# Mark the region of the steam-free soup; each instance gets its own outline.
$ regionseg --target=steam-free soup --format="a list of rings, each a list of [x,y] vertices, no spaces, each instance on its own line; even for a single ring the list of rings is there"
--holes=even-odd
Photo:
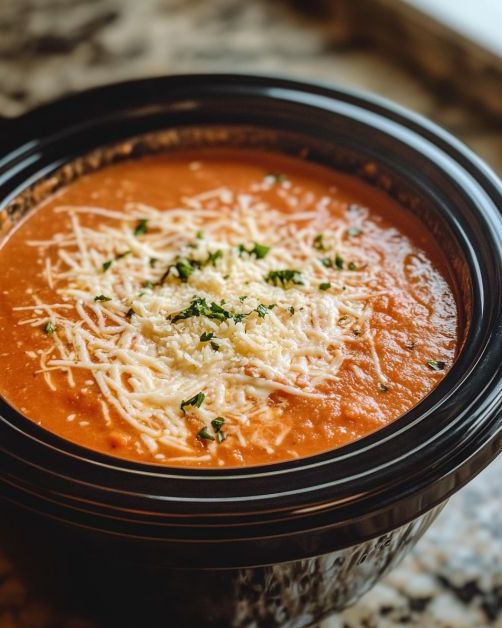
[[[114,456],[169,465],[200,466],[241,466],[283,461],[318,453],[352,442],[392,422],[423,399],[448,372],[457,351],[457,312],[444,258],[429,232],[416,218],[385,195],[355,179],[293,158],[255,151],[210,149],[130,160],[84,176],[48,200],[22,222],[0,249],[2,288],[0,330],[2,335],[0,393],[26,417],[67,440]]]

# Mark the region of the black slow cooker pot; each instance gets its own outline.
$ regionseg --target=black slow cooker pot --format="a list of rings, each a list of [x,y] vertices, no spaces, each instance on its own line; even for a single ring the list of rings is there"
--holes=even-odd
[[[453,368],[431,394],[392,425],[341,449],[291,462],[249,468],[213,470],[170,468],[121,460],[81,448],[41,429],[0,399],[0,505],[3,543],[38,584],[59,593],[59,600],[90,612],[102,626],[307,626],[355,601],[413,546],[448,499],[495,457],[502,447],[502,220],[502,190],[500,182],[466,147],[442,130],[418,116],[378,98],[328,86],[273,78],[223,75],[165,77],[124,83],[91,90],[40,108],[18,118],[0,121],[0,197],[3,238],[23,215],[54,190],[84,173],[112,162],[155,151],[211,145],[253,146],[293,154],[354,174],[386,192],[423,220],[449,260],[460,311],[461,351]]]

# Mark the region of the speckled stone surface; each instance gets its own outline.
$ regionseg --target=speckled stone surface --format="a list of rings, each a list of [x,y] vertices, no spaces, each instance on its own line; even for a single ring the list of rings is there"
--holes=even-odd
[[[502,173],[502,121],[465,108],[437,86],[432,89],[400,65],[348,40],[342,24],[331,23],[319,11],[306,15],[306,7],[312,9],[317,2],[248,0],[29,0],[0,0],[0,115],[15,115],[37,104],[78,89],[116,80],[175,72],[220,71],[285,73],[302,78],[326,80],[375,91],[425,114],[463,139],[498,171]],[[322,628],[380,628],[406,626],[425,628],[463,628],[502,627],[502,457],[454,497],[410,557],[354,607],[322,623]],[[84,619],[61,615],[57,608],[34,595],[16,573],[16,566],[5,557],[5,548],[0,550],[0,628],[90,628],[93,624]]]

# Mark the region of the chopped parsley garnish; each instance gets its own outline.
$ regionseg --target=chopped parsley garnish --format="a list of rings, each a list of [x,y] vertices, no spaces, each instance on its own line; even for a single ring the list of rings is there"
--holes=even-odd
[[[340,271],[344,269],[345,263],[344,258],[337,254],[333,259],[328,257],[322,258],[320,260],[323,265],[327,268],[335,268]],[[356,270],[357,268],[354,262],[349,262],[347,266],[348,270]]]
[[[143,284],[143,287],[149,289],[153,289],[153,283],[149,280],[145,280]]]
[[[205,394],[203,392],[199,392],[194,396],[186,401],[184,400],[181,402],[180,407],[183,413],[186,414],[185,407],[190,406],[200,408],[205,398]]]
[[[162,284],[169,275],[172,269],[176,269],[178,278],[185,283],[193,272],[202,268],[209,264],[215,266],[217,260],[223,257],[223,251],[219,249],[213,252],[209,252],[207,258],[204,260],[198,260],[191,257],[178,257],[175,262],[176,263],[170,265],[160,279],[158,283]]]
[[[111,266],[113,262],[113,260],[107,260],[109,261],[105,261],[102,265],[102,268],[103,272],[106,272]]]
[[[137,223],[135,228],[134,231],[134,235],[137,236],[142,235],[148,232],[148,220],[146,219],[140,219]]]
[[[331,283],[327,282],[325,282],[319,284],[319,289],[323,291],[329,290],[331,287]]]
[[[355,226],[353,226],[348,229],[346,233],[348,238],[352,239],[358,236],[362,233],[362,231],[359,227]]]
[[[249,297],[246,295],[243,296],[240,296],[239,299],[242,303],[243,302]]]
[[[129,308],[125,315],[126,319],[130,320],[131,318],[135,313],[135,311],[131,308]]]
[[[291,316],[293,316],[295,312],[295,310],[294,306],[290,306],[288,309],[289,312]]]
[[[223,433],[222,428],[226,420],[222,417],[217,417],[211,421],[211,425],[216,435],[216,439],[218,443],[222,443],[226,438],[225,434]]]
[[[325,245],[323,240],[324,236],[321,232],[320,234],[316,235],[313,241],[313,248],[319,251],[323,252],[329,250]]]
[[[209,252],[208,256],[204,264],[202,265],[206,265],[210,263],[214,266],[216,265],[216,261],[219,259],[223,257],[223,252],[220,248],[214,252]]]
[[[94,299],[95,302],[107,302],[112,300],[111,298],[106,296],[102,294],[95,296]]]
[[[172,269],[176,269],[178,278],[185,283],[196,268],[200,268],[200,266],[194,264],[194,260],[182,257],[177,259],[175,263],[170,265],[159,280],[159,283],[162,284],[169,275]]]
[[[52,335],[56,330],[56,328],[54,324],[50,320],[45,324],[44,328],[44,332],[49,335]]]
[[[196,267],[191,260],[185,258],[181,258],[174,264],[174,268],[176,268],[179,277],[182,282],[186,282],[191,274],[193,273]]]
[[[259,243],[255,241],[253,247],[248,249],[242,244],[239,245],[238,250],[241,258],[243,253],[247,253],[249,256],[254,255],[258,259],[262,259],[266,257],[270,250],[270,247]]]
[[[212,341],[210,343],[211,348],[215,351],[219,351],[219,346],[216,342]]]
[[[215,432],[216,433],[220,432],[222,427],[225,423],[225,419],[222,417],[217,417],[211,421],[211,424]]]
[[[186,309],[181,311],[174,315],[171,315],[167,318],[173,323],[193,317],[205,316],[211,319],[222,321],[229,319],[233,319],[235,323],[242,321],[248,314],[231,312],[214,302],[209,305],[204,297],[194,297],[191,303]]]
[[[389,390],[387,385],[381,382],[378,384],[378,388],[380,392],[387,392]]]
[[[256,259],[264,259],[270,250],[270,247],[259,243],[255,242],[252,251],[248,251],[251,256],[251,254],[255,255]]]
[[[266,282],[271,284],[275,286],[279,286],[285,289],[287,285],[291,283],[297,285],[304,285],[304,281],[301,272],[297,270],[285,269],[284,270],[270,271],[264,278]]]
[[[436,371],[441,371],[445,369],[446,364],[444,361],[440,361],[432,359],[427,361],[427,364],[431,370]]]
[[[159,259],[155,257],[151,257],[149,260],[149,264],[151,268],[154,268],[158,260]]]
[[[207,440],[214,441],[215,437],[210,434],[207,429],[207,427],[203,427],[197,434],[197,439],[202,440]]]
[[[207,317],[218,320],[222,321],[232,317],[231,313],[220,305],[219,305],[214,302],[213,301],[209,307],[209,313],[204,313]]]
[[[268,307],[262,304],[259,304],[255,311],[256,311],[258,315],[260,318],[264,318],[268,311]]]
[[[206,315],[206,316],[210,313],[210,309],[205,299],[195,297],[190,304],[186,309],[179,312],[175,316],[169,317],[172,323],[175,323],[181,320],[187,319],[193,317],[198,317],[202,315]]]
[[[204,232],[202,231],[197,231],[196,234],[196,238],[199,239],[199,240],[204,238]]]
[[[203,332],[200,337],[200,342],[207,342],[214,338],[214,333],[212,332]]]
[[[115,258],[117,260],[121,259],[131,254],[132,252],[132,250],[127,250],[123,252],[116,255]]]

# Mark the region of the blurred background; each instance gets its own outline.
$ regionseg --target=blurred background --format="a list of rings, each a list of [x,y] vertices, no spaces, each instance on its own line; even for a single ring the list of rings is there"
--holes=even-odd
[[[502,175],[502,0],[0,0],[0,116],[16,116],[39,104],[87,87],[126,79],[181,72],[235,72],[284,74],[307,80],[321,80],[372,91],[426,115],[458,136]],[[498,461],[455,497],[416,550],[403,564],[354,608],[323,624],[323,628],[341,628],[409,626],[425,628],[502,628],[502,460]],[[66,616],[54,603],[37,597],[17,575],[16,568],[3,553],[0,540],[0,628],[86,628],[94,625],[84,618]]]
[[[69,92],[112,81],[168,73],[222,71],[284,73],[306,78],[332,81],[377,92],[420,111],[460,136],[497,168],[502,171],[502,0],[203,0],[0,0],[0,114],[13,115]]]

